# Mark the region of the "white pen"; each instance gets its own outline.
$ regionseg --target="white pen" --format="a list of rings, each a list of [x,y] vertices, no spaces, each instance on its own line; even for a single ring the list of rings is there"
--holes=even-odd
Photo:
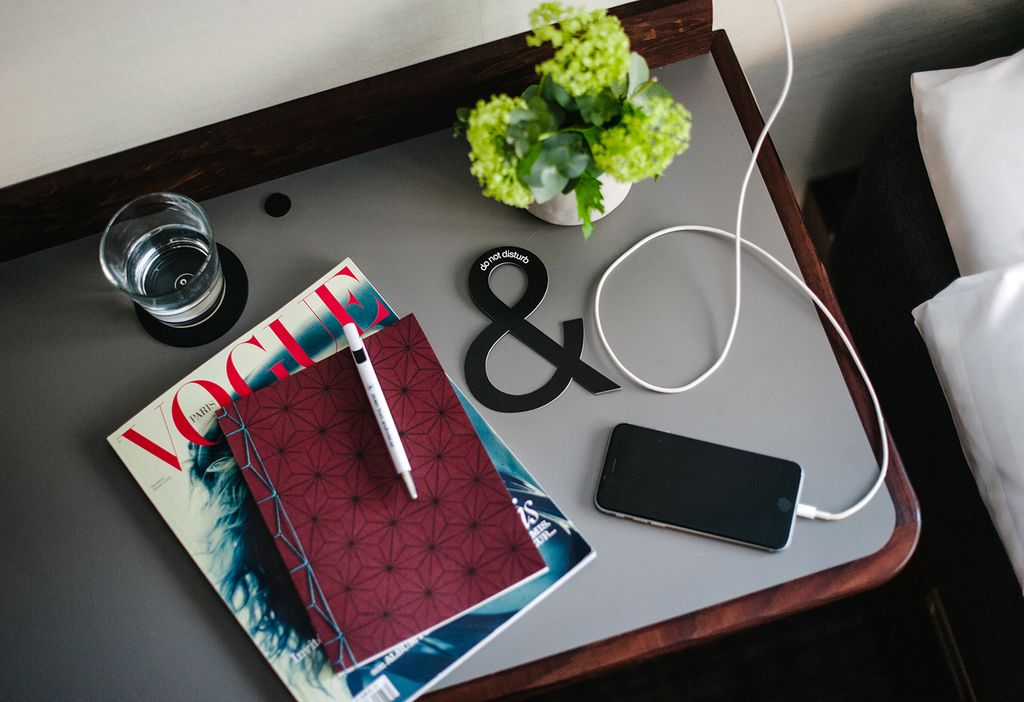
[[[411,474],[411,466],[398,433],[397,427],[359,333],[358,327],[353,323],[347,323],[342,326],[361,380],[366,392],[389,453],[396,470],[403,480],[412,499],[417,499],[417,494]]]

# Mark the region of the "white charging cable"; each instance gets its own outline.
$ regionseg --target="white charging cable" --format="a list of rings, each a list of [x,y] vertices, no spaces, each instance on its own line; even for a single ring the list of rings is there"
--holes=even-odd
[[[835,513],[820,510],[810,505],[798,504],[797,516],[809,519],[842,520],[861,510],[875,495],[884,483],[889,463],[889,451],[880,404],[873,386],[850,340],[834,316],[816,294],[793,272],[762,248],[742,238],[741,232],[743,212],[748,186],[763,144],[788,95],[793,75],[793,56],[791,40],[781,0],[774,0],[784,37],[787,65],[785,80],[779,99],[770,114],[756,142],[741,186],[737,209],[735,233],[713,227],[698,225],[684,225],[665,228],[643,238],[620,255],[607,269],[598,282],[594,299],[594,315],[599,340],[612,361],[627,378],[644,388],[659,393],[682,393],[695,388],[716,372],[724,362],[732,346],[738,326],[741,304],[741,264],[743,247],[757,253],[772,264],[809,297],[830,323],[840,337],[865,385],[873,405],[882,443],[879,474],[873,485],[861,499],[845,510]],[[690,382],[678,387],[664,387],[645,381],[627,368],[613,351],[606,337],[600,315],[600,300],[605,283],[613,271],[640,248],[658,238],[676,232],[700,232],[735,240],[735,301],[731,325],[727,338],[718,358],[703,372]]]

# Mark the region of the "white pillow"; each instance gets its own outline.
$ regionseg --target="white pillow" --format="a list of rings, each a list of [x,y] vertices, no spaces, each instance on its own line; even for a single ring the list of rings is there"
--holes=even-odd
[[[934,297],[913,310],[915,321],[923,337],[952,412],[965,456],[1020,582],[1024,587],[1024,262],[1007,268],[958,279]]]
[[[916,73],[911,76],[919,140],[927,171],[961,275],[968,275],[1004,267],[1024,260],[1024,50],[1011,56],[986,62],[973,67]]]

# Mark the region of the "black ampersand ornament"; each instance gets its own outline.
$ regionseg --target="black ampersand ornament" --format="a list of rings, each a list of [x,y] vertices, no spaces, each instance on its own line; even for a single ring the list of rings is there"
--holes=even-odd
[[[468,280],[470,296],[477,307],[493,320],[472,342],[466,355],[464,369],[469,389],[478,400],[491,409],[503,412],[521,412],[540,408],[557,398],[574,380],[593,394],[600,394],[620,389],[618,385],[581,360],[584,330],[582,317],[562,322],[563,344],[559,344],[525,320],[537,309],[547,292],[548,274],[545,266],[536,255],[522,248],[507,246],[493,249],[482,254],[471,267]],[[532,392],[516,395],[499,390],[488,377],[486,369],[487,356],[496,343],[509,333],[554,366],[557,370],[548,381]],[[502,265],[514,265],[523,270],[527,278],[527,287],[521,298],[511,308],[493,292],[489,285],[490,273]]]

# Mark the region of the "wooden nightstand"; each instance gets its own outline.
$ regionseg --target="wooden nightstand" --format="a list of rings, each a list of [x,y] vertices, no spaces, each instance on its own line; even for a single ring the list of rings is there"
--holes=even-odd
[[[711,0],[630,3],[617,9],[635,46],[695,113],[694,146],[660,183],[639,186],[587,243],[481,198],[466,171],[463,151],[445,135],[417,137],[450,124],[455,107],[495,91],[516,92],[530,82],[538,54],[514,37],[180,135],[0,190],[6,256],[24,256],[0,266],[6,292],[0,340],[8,349],[6,393],[25,412],[0,427],[9,459],[22,470],[0,473],[0,489],[13,499],[37,500],[79,525],[91,507],[74,496],[98,490],[108,506],[106,528],[126,534],[124,578],[96,575],[111,590],[102,602],[75,585],[86,561],[69,561],[67,582],[42,586],[30,565],[53,551],[110,548],[86,534],[34,532],[21,521],[7,537],[25,546],[7,564],[28,579],[3,585],[3,598],[32,613],[58,595],[74,609],[109,608],[110,619],[61,622],[60,630],[78,641],[89,631],[98,646],[53,645],[50,661],[14,653],[6,663],[30,682],[44,669],[74,669],[86,677],[58,682],[73,693],[104,686],[90,659],[126,637],[126,655],[163,660],[164,666],[132,691],[139,698],[167,695],[166,684],[191,672],[174,669],[173,650],[212,650],[219,667],[198,669],[189,682],[211,691],[234,685],[225,695],[285,694],[200,578],[187,576],[156,593],[145,627],[117,624],[125,593],[138,594],[135,581],[160,582],[160,568],[194,570],[103,444],[106,433],[213,352],[157,347],[105,298],[91,239],[115,208],[139,193],[172,189],[202,201],[224,242],[230,243],[249,268],[250,306],[233,334],[243,332],[344,256],[352,256],[400,312],[416,312],[456,384],[465,347],[484,322],[465,297],[465,268],[489,245],[525,244],[546,260],[553,282],[537,324],[586,315],[596,276],[627,243],[683,217],[724,227],[762,119],[724,31],[711,33]],[[887,488],[859,522],[804,530],[786,552],[769,555],[598,515],[590,504],[607,430],[636,412],[662,428],[740,446],[774,446],[806,454],[810,485],[825,496],[823,507],[840,506],[872,478],[871,448],[879,441],[869,402],[848,359],[830,345],[813,309],[765,270],[750,266],[743,334],[721,380],[687,404],[669,404],[629,387],[607,400],[568,391],[547,413],[487,417],[597,549],[599,558],[461,667],[432,700],[476,700],[553,685],[676,650],[878,586],[895,575],[912,555],[920,529],[917,503],[892,442]],[[838,317],[840,312],[775,149],[768,140],[759,159],[761,178],[750,201],[751,235],[789,261]],[[719,294],[713,266],[695,257],[682,261],[696,270],[684,282],[696,286],[688,322],[700,322],[701,309],[732,304]],[[295,205],[286,218],[270,220],[257,207],[271,187],[289,192]],[[29,652],[49,638],[27,613],[7,623]],[[146,634],[152,626],[172,631],[182,620],[192,624],[169,641]],[[689,336],[715,341],[716,326],[705,319]],[[394,166],[410,175],[408,191],[386,179]],[[59,456],[63,486],[54,490],[47,467]],[[610,364],[589,344],[585,354],[607,371]],[[40,280],[43,268],[65,289]],[[148,550],[158,548],[161,560],[146,561]],[[69,306],[66,289],[81,293]]]

